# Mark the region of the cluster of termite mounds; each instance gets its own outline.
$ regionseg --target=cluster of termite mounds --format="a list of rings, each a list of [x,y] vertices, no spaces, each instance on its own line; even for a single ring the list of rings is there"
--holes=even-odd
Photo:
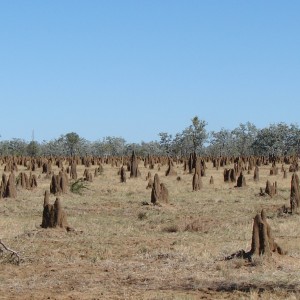
[[[50,204],[50,199],[49,201],[50,193],[47,191],[45,191],[44,198],[43,209],[42,222],[41,227],[44,228],[63,228],[67,230],[67,231],[71,231],[75,230],[71,227],[70,227],[68,223],[66,214],[62,206],[60,198],[57,197],[54,203],[55,204]]]
[[[190,174],[193,174],[192,183],[192,189],[193,191],[197,191],[201,190],[203,186],[202,179],[201,177],[205,176],[206,168],[205,160],[202,159],[195,154],[197,153],[191,153],[188,160],[189,161],[185,162],[184,169],[185,172],[186,170],[188,165],[188,170]],[[213,183],[213,179],[211,176],[210,181],[211,185]]]
[[[63,171],[59,171],[59,174],[57,175],[53,174],[51,179],[50,186],[50,193],[56,195],[58,195],[67,193],[69,180],[67,174]]]
[[[31,190],[37,187],[37,176],[31,172],[30,171],[29,178],[26,172],[21,172],[18,176],[16,180],[16,185],[24,189]]]
[[[165,185],[165,184],[160,182],[160,178],[159,178],[158,174],[155,174],[152,188],[151,195],[151,202],[153,205],[157,205],[163,203],[168,203],[169,201],[169,194],[168,190]]]

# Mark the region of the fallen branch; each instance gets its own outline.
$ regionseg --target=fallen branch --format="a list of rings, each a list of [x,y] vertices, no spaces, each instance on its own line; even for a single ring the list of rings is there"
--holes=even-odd
[[[17,262],[19,266],[20,260],[20,258],[17,252],[9,248],[3,243],[1,239],[0,240],[0,245],[2,245],[4,249],[12,253],[11,256],[14,256],[14,254],[17,258]]]

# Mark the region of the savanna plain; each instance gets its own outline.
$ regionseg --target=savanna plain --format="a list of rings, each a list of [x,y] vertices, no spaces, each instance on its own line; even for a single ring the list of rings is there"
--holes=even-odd
[[[288,171],[286,179],[280,169],[277,175],[270,175],[270,165],[260,165],[259,182],[253,181],[253,171],[245,172],[246,186],[241,188],[235,187],[236,183],[224,183],[223,166],[216,170],[210,160],[206,162],[206,174],[202,179],[203,187],[198,191],[192,191],[192,175],[185,171],[182,162],[173,163],[177,176],[164,176],[168,166],[155,164],[151,170],[140,160],[138,167],[141,174],[139,178],[130,178],[128,170],[126,183],[120,183],[119,166],[109,163],[103,163],[101,173],[90,182],[85,182],[80,194],[69,191],[59,196],[69,224],[74,230],[68,231],[63,228],[41,228],[45,190],[49,190],[51,178],[42,173],[42,169],[38,168],[33,172],[37,177],[37,187],[30,190],[17,187],[17,198],[0,198],[0,238],[6,246],[18,252],[20,259],[19,265],[14,255],[0,246],[0,299],[199,299],[300,299],[300,215],[280,212],[283,205],[289,206],[292,173]],[[288,254],[282,256],[274,252],[268,260],[262,256],[254,257],[251,262],[237,257],[226,261],[226,257],[242,249],[249,251],[251,244],[253,219],[264,208],[266,212],[268,223],[272,229],[275,240]],[[152,177],[157,173],[169,191],[169,202],[156,205],[151,204],[151,189],[145,189],[149,181],[145,179],[150,170]],[[260,195],[260,187],[264,189],[267,181],[277,182],[277,194],[273,197]],[[78,164],[77,169],[78,177],[82,177],[86,166]],[[26,166],[18,165],[17,177],[20,172],[30,173]],[[57,175],[60,170],[54,163],[51,170]],[[50,203],[54,202],[57,196],[50,194]],[[94,175],[95,164],[88,167]],[[4,173],[4,162],[0,167],[0,174]],[[68,165],[66,159],[63,163],[65,170]],[[211,175],[215,183],[210,184]],[[232,164],[225,168],[234,168]]]

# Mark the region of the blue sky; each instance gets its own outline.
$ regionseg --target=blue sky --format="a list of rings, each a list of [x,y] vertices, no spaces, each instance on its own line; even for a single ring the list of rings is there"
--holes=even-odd
[[[279,122],[298,123],[300,102],[300,1],[237,1],[191,0],[187,1],[167,0],[106,1],[78,0],[0,0],[0,79],[1,139],[21,138],[30,141],[33,129],[36,141],[50,140],[72,131],[91,141],[108,136],[124,137],[128,142],[159,140],[158,132],[178,133],[189,125],[193,116],[197,115],[208,123],[207,130],[233,129],[241,123],[251,122],[260,128]]]

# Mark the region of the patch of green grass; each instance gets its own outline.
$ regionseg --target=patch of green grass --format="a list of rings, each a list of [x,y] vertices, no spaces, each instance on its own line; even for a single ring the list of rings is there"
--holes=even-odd
[[[87,182],[82,180],[82,178],[79,179],[75,181],[75,182],[71,184],[70,189],[71,192],[76,194],[83,195],[84,190],[87,189],[88,189],[87,184]]]

